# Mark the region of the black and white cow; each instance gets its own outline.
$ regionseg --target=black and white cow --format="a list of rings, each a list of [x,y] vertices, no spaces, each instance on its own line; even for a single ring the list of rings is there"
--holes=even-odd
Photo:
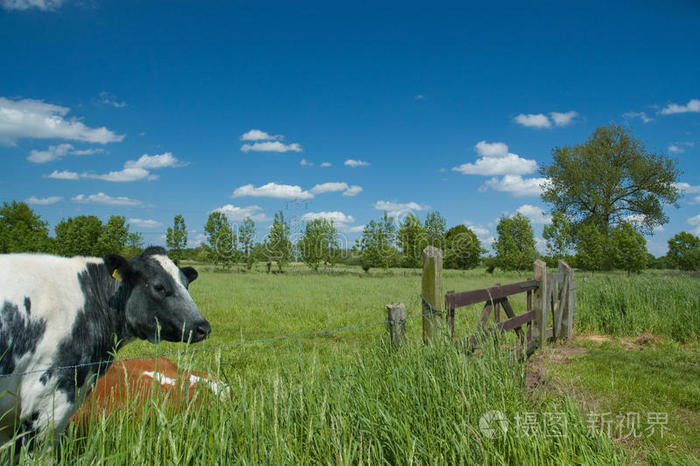
[[[67,422],[94,384],[98,373],[104,374],[112,360],[112,353],[133,339],[199,342],[208,336],[212,328],[189,295],[188,285],[197,278],[197,271],[190,267],[179,268],[166,256],[164,248],[150,247],[141,255],[128,261],[119,255],[108,255],[104,259],[83,257],[67,258],[36,254],[18,254],[0,255],[0,445],[17,433],[23,433],[23,443],[37,436],[44,439],[48,430],[58,435],[65,429]],[[110,361],[101,367],[87,364],[79,367],[68,367],[97,361]]]

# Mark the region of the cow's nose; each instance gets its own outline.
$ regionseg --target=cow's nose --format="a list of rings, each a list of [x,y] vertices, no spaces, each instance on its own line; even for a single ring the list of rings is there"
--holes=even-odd
[[[200,341],[206,338],[211,331],[211,325],[206,321],[202,322],[204,323],[199,324],[196,328],[194,333],[195,341]]]

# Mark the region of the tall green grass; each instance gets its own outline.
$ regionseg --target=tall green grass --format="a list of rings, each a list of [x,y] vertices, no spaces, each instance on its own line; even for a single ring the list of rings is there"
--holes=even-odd
[[[626,462],[626,458],[609,439],[588,432],[584,417],[565,396],[538,402],[527,398],[524,391],[524,364],[490,349],[481,355],[468,357],[450,345],[423,346],[413,342],[397,352],[381,344],[370,350],[352,353],[350,364],[322,364],[320,355],[313,350],[310,358],[302,356],[303,348],[296,348],[296,370],[273,370],[263,376],[221,371],[218,376],[227,378],[233,389],[232,399],[224,402],[209,396],[185,412],[171,413],[158,398],[149,403],[140,417],[123,409],[92,425],[87,437],[73,427],[63,437],[59,449],[21,460],[43,464],[53,454],[57,464],[469,464],[617,464]],[[556,412],[567,418],[563,437],[552,437],[540,425],[527,436],[515,430],[515,417],[534,412],[540,414]],[[497,429],[493,439],[480,430],[479,419],[489,410],[500,410],[511,423],[507,433]]]
[[[230,402],[208,399],[185,412],[171,413],[158,398],[147,403],[147,416],[136,416],[130,411],[117,412],[92,425],[88,433],[72,427],[62,438],[60,448],[54,450],[57,464],[122,464],[126,462],[188,464],[393,463],[612,464],[626,459],[607,438],[588,435],[583,415],[569,398],[562,395],[539,400],[527,396],[523,386],[524,364],[514,364],[492,351],[470,359],[450,346],[422,347],[421,342],[420,272],[403,270],[365,274],[354,268],[330,273],[288,273],[284,274],[203,272],[190,289],[203,314],[212,322],[213,333],[207,341],[192,347],[178,365],[216,374],[234,388]],[[574,331],[627,335],[652,332],[683,342],[697,340],[700,333],[698,279],[690,276],[577,274],[578,302]],[[519,412],[564,412],[569,424],[565,438],[508,435],[489,440],[479,430],[479,419],[487,410],[501,410],[512,423]],[[406,347],[397,353],[385,347],[386,330],[381,326],[307,338],[247,345],[252,340],[385,320],[384,304],[398,301],[406,303],[409,316]],[[503,273],[487,274],[482,270],[445,272],[445,290],[463,291],[524,280],[529,274]],[[182,344],[136,342],[120,351],[121,358],[180,351]],[[457,336],[471,335],[483,306],[461,307],[456,316]],[[524,311],[523,293],[512,300],[517,313]],[[42,453],[26,461],[44,464],[50,453]],[[223,349],[201,351],[208,346],[233,345]]]
[[[575,317],[575,327],[578,332],[593,332],[610,335],[635,336],[645,332],[668,337],[673,340],[683,343],[700,341],[700,278],[688,275],[648,273],[629,276],[622,274],[579,274],[577,278],[578,286],[577,313]]]

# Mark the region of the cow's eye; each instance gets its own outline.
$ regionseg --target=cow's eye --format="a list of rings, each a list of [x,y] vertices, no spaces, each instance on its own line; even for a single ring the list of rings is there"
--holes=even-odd
[[[161,284],[155,284],[154,286],[154,290],[160,294],[163,295],[165,294],[165,287]]]

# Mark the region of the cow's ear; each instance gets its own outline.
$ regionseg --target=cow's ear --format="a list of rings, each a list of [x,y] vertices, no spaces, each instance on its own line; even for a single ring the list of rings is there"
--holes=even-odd
[[[116,280],[121,281],[130,279],[133,274],[131,267],[126,259],[119,255],[111,254],[104,257],[104,263],[110,275]]]
[[[190,267],[185,267],[180,269],[182,270],[182,271],[188,280],[188,284],[194,281],[198,277],[198,273],[194,268]]]

